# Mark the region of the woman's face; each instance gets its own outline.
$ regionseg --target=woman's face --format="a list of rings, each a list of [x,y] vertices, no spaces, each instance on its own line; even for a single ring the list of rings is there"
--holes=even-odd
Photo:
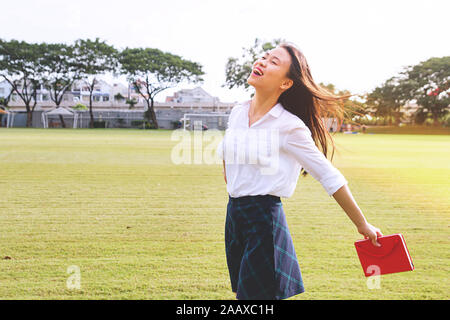
[[[257,89],[262,89],[270,91],[274,91],[279,90],[284,91],[292,85],[292,81],[287,76],[291,62],[290,56],[286,49],[281,47],[277,47],[264,53],[253,65],[252,72],[246,82]]]

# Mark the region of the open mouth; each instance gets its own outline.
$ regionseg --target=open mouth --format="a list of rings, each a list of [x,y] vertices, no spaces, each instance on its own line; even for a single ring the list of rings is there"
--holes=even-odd
[[[262,70],[259,68],[257,67],[253,69],[253,74],[257,76],[262,76],[263,74]]]

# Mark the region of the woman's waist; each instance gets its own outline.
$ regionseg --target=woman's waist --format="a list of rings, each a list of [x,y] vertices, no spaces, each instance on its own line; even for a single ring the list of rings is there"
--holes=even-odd
[[[233,203],[237,203],[241,204],[244,203],[248,203],[263,202],[268,200],[271,201],[277,202],[281,202],[281,198],[279,196],[268,194],[248,195],[239,196],[237,197],[232,197],[229,193],[229,201]]]

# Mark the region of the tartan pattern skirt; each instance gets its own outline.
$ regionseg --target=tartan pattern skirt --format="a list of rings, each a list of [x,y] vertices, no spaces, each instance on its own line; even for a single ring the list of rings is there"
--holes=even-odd
[[[287,298],[303,292],[304,288],[300,269],[280,198],[272,195],[258,195],[233,198],[229,196],[225,226],[225,239],[226,257],[231,283],[232,291],[237,293],[237,300],[278,300]]]

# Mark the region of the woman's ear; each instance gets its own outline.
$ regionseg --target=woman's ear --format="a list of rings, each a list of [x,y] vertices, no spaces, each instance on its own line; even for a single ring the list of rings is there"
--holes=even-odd
[[[288,78],[287,79],[283,81],[280,87],[281,90],[284,91],[290,88],[293,84],[293,80]]]

